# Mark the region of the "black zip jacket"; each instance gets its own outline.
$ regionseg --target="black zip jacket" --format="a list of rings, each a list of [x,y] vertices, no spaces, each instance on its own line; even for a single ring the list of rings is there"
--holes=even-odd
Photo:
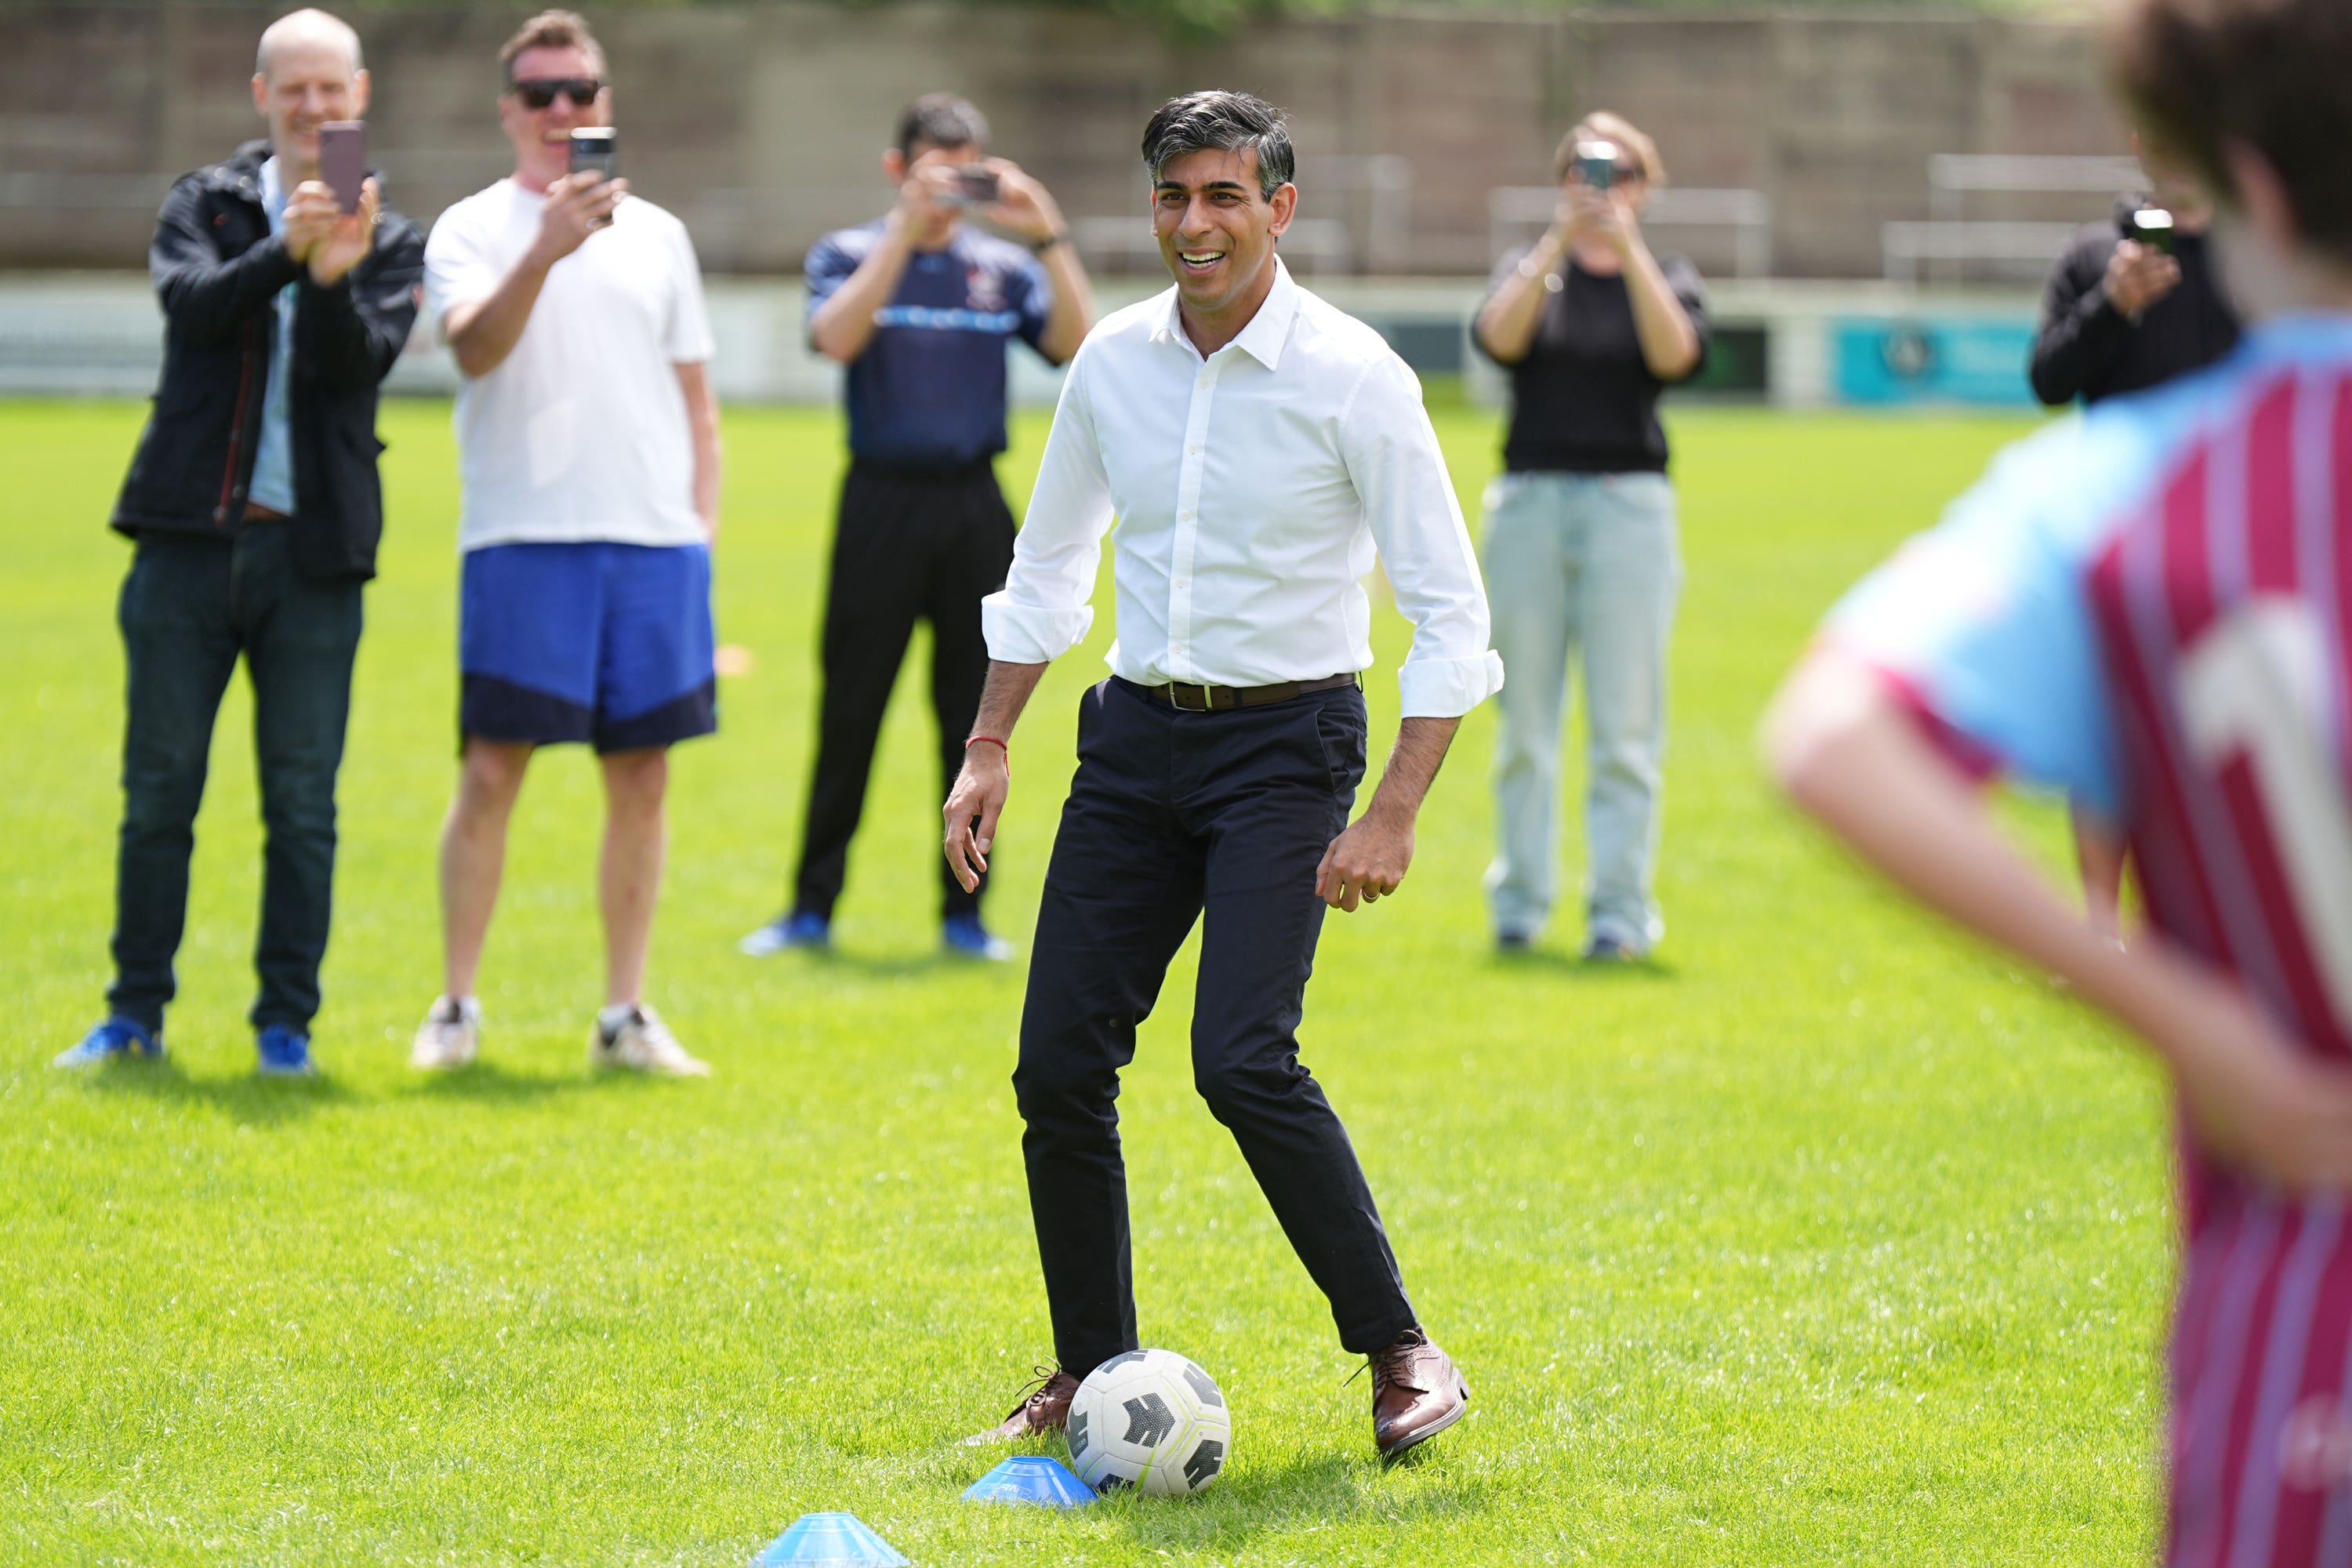
[[[229,535],[242,523],[257,446],[277,320],[273,300],[280,289],[299,282],[289,393],[289,436],[295,495],[294,548],[298,571],[311,579],[371,578],[383,522],[375,419],[379,387],[405,342],[418,308],[425,240],[415,225],[388,208],[382,210],[372,251],[334,287],[319,287],[271,234],[260,195],[260,170],[269,145],[255,141],[226,161],[182,177],[164,201],[148,260],[166,321],[164,362],[153,405],[111,519],[112,527],[132,537],[166,532]]]
[[[2086,405],[2158,384],[2218,360],[2234,345],[2240,331],[2237,317],[2218,286],[2211,250],[2204,235],[2178,234],[2173,250],[2182,276],[2172,291],[2148,307],[2136,324],[2108,301],[2103,285],[2105,269],[2123,235],[2122,222],[2142,204],[2134,196],[2119,198],[2114,223],[2084,227],[2049,278],[2028,372],[2034,392],[2044,405],[2060,405],[2080,397]]]

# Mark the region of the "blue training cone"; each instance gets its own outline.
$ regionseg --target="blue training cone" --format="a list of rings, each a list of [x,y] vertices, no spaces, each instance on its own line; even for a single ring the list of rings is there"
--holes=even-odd
[[[1034,1504],[1066,1509],[1082,1506],[1095,1500],[1095,1494],[1057,1459],[1047,1456],[1020,1456],[1007,1458],[990,1470],[962,1494],[964,1500]]]
[[[904,1568],[909,1562],[854,1514],[844,1512],[815,1512],[803,1515],[752,1560],[752,1568]]]

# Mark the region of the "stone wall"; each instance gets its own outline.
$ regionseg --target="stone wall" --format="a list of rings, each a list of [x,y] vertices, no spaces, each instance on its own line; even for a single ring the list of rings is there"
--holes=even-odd
[[[1579,110],[1612,107],[1653,132],[1679,185],[1759,188],[1775,202],[1774,269],[1796,277],[1876,276],[1881,222],[1927,216],[1927,156],[1937,152],[2116,153],[2126,146],[2099,89],[2092,36],[2082,25],[1982,17],[1662,17],[1581,14],[1539,18],[1416,14],[1264,23],[1203,46],[1086,13],[910,4],[853,9],[785,2],[590,12],[611,52],[625,163],[635,188],[686,217],[713,272],[792,270],[814,237],[887,205],[876,159],[905,100],[935,88],[965,92],[992,116],[997,149],[1045,179],[1073,217],[1147,219],[1134,144],[1148,111],[1171,93],[1209,84],[1250,88],[1292,110],[1306,216],[1327,219],[1347,244],[1322,266],[1428,276],[1482,272],[1490,262],[1489,188],[1547,183],[1552,143]],[[216,158],[258,128],[246,89],[255,38],[281,6],[0,5],[0,268],[135,265],[170,174]],[[354,11],[376,80],[372,144],[403,208],[425,219],[507,169],[493,114],[497,47],[524,8]],[[2045,218],[2103,213],[2104,197],[2011,201],[1984,216]],[[1661,237],[1719,270],[1729,250],[1719,235]]]

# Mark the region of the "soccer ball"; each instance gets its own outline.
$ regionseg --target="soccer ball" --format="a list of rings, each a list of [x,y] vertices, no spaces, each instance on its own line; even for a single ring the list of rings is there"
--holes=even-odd
[[[1066,1434],[1073,1468],[1082,1481],[1099,1493],[1128,1486],[1156,1496],[1188,1496],[1205,1489],[1223,1468],[1231,1451],[1230,1413],[1217,1384],[1192,1361],[1166,1350],[1138,1350],[1098,1365],[1082,1383],[1070,1407]]]

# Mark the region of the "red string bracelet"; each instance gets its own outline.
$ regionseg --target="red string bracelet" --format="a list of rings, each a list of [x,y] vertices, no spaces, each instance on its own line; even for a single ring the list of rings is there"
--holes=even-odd
[[[996,744],[1006,752],[1009,758],[1009,744],[1006,739],[989,735],[975,735],[967,739],[964,743],[967,749],[977,743],[985,742]]]

